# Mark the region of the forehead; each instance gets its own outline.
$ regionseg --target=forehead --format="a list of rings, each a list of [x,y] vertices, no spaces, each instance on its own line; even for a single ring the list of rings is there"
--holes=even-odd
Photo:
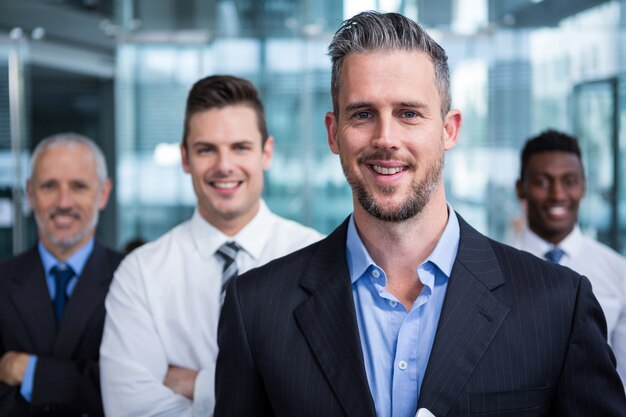
[[[534,154],[529,158],[527,170],[528,170],[529,174],[549,174],[554,175],[575,173],[576,174],[582,174],[583,170],[581,161],[575,153],[563,151],[545,151]]]
[[[248,105],[242,104],[221,107],[198,112],[192,115],[189,120],[189,131],[188,144],[191,145],[198,142],[209,143],[228,143],[244,141],[257,141],[261,143],[261,134],[259,128],[257,115],[254,109]]]
[[[354,53],[347,56],[342,65],[339,87],[339,98],[350,101],[355,100],[363,100],[370,96],[380,98],[390,98],[409,101],[418,98],[433,100],[439,101],[438,93],[436,87],[434,66],[430,56],[423,52],[415,51],[394,50],[392,51],[377,51],[364,54],[358,54]]]
[[[72,143],[55,145],[43,149],[35,163],[34,172],[34,176],[41,180],[53,178],[79,178],[89,180],[97,180],[97,171],[95,158],[90,149],[86,145]]]

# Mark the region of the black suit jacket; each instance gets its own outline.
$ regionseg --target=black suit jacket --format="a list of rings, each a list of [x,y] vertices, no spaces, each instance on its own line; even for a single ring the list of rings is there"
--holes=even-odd
[[[621,382],[616,372],[614,356],[607,344],[604,317],[587,280],[574,272],[488,239],[470,227],[459,217],[461,232],[458,254],[452,270],[436,336],[416,407],[426,407],[436,416],[626,416],[626,400]],[[216,417],[249,416],[375,416],[376,412],[367,381],[355,312],[349,273],[345,259],[347,222],[324,240],[246,274],[230,283],[221,315],[218,334],[219,348],[216,379]]]
[[[0,382],[0,416],[14,417],[25,416],[77,416],[84,414],[94,417],[103,415],[100,393],[98,362],[100,343],[105,315],[104,300],[114,272],[124,255],[108,249],[96,242],[90,256],[67,304],[61,325],[57,329],[51,300],[45,278],[44,270],[37,248],[0,263],[0,355],[10,350],[39,355],[35,372],[31,404],[27,403],[19,392],[20,387],[12,387]]]

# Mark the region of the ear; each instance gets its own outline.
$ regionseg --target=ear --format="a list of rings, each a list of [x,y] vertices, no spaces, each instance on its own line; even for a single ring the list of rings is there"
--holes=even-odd
[[[524,185],[521,179],[518,179],[516,182],[516,193],[519,200],[524,200],[525,198]]]
[[[262,153],[262,166],[265,171],[270,168],[273,156],[274,144],[274,138],[270,135],[266,140],[263,146]]]
[[[106,178],[101,188],[100,193],[98,207],[99,210],[103,210],[106,206],[107,205],[111,190],[112,190],[112,181],[108,178]]]
[[[189,157],[187,149],[185,144],[180,144],[181,158],[183,169],[185,173],[190,173],[191,170],[188,157]]]
[[[462,116],[460,110],[449,110],[445,117],[443,129],[444,147],[445,151],[452,149],[456,144],[458,140],[458,136],[460,129],[462,121]]]
[[[31,209],[34,205],[34,185],[32,181],[32,179],[28,179],[26,183],[26,189],[29,201],[29,202]]]
[[[337,139],[337,122],[335,114],[332,112],[327,112],[325,116],[325,124],[327,132],[327,138],[329,146],[332,152],[339,155],[339,145]]]

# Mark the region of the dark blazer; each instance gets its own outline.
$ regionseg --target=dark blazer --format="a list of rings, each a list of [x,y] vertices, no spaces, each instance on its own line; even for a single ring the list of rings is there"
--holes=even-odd
[[[606,342],[606,325],[599,305],[592,293],[588,280],[572,271],[488,239],[473,229],[460,218],[460,242],[457,258],[453,267],[433,347],[422,386],[418,406],[427,408],[436,416],[626,416],[626,400],[623,388],[615,369],[615,359]],[[230,283],[221,315],[218,332],[219,352],[217,363],[215,417],[250,416],[361,416],[374,417],[376,413],[366,376],[348,268],[345,260],[347,221],[326,239],[243,275]]]
[[[103,416],[100,392],[98,363],[99,349],[105,316],[104,299],[115,270],[124,255],[108,249],[96,242],[92,253],[89,258],[69,300],[60,326],[57,330],[52,305],[39,252],[36,248],[0,263],[0,355],[8,351],[24,352],[39,355],[35,372],[31,404],[20,395],[19,388],[0,383],[0,416],[14,417],[27,416],[79,416],[86,413],[91,417]]]

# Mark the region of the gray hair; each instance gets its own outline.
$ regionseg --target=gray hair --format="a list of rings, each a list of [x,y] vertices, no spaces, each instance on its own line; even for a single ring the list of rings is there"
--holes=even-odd
[[[84,146],[88,148],[94,158],[98,180],[100,185],[104,184],[107,177],[107,168],[104,156],[101,150],[91,139],[79,134],[71,132],[67,132],[50,136],[42,140],[35,148],[32,155],[30,163],[30,177],[32,180],[36,166],[41,155],[44,150],[62,147],[69,147]]]
[[[338,99],[341,68],[345,58],[351,53],[364,54],[380,50],[387,51],[399,50],[424,52],[429,55],[434,65],[435,81],[441,100],[441,107],[442,119],[451,108],[450,79],[447,56],[444,50],[419,24],[404,16],[396,13],[381,13],[374,11],[365,11],[345,20],[335,34],[328,50],[328,54],[331,58],[332,64],[331,90],[334,114],[338,116]]]

